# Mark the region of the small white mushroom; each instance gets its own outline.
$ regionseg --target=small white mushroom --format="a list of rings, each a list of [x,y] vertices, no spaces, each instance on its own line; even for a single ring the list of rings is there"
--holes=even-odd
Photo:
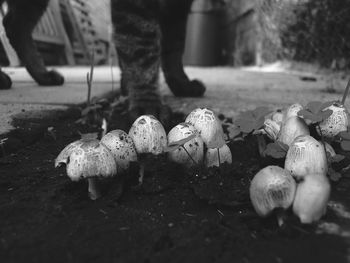
[[[58,167],[61,163],[66,164],[66,169],[68,177],[73,181],[78,181],[82,179],[88,179],[89,187],[88,189],[90,198],[94,200],[100,197],[100,194],[96,184],[96,179],[115,176],[117,173],[117,168],[116,163],[112,154],[105,146],[95,139],[88,139],[84,140],[80,140],[67,146],[58,156],[55,163]]]
[[[136,151],[140,158],[139,185],[141,185],[143,181],[145,170],[145,164],[141,155],[139,154],[149,154],[158,155],[163,153],[167,145],[167,138],[166,133],[162,125],[154,116],[150,115],[142,115],[135,120],[131,127],[129,131],[129,135],[132,139],[135,145]]]
[[[270,119],[266,119],[264,122],[264,126],[263,129],[268,137],[272,140],[274,141],[277,140],[277,139],[281,126],[278,122],[275,121]]]
[[[321,135],[327,138],[331,139],[339,133],[343,131],[347,131],[347,129],[349,122],[348,117],[348,113],[345,107],[339,103],[334,103],[334,104],[324,109],[325,110],[332,110],[333,112],[330,116],[319,124],[319,129],[317,129],[317,132]]]
[[[274,210],[279,209],[284,210],[289,208],[292,204],[295,196],[296,184],[293,178],[290,173],[286,170],[280,167],[276,166],[267,166],[261,170],[256,174],[251,182],[250,189],[250,198],[253,206],[258,215],[262,217],[265,217],[272,213]],[[279,225],[283,225],[283,218],[278,217],[278,221]]]
[[[146,153],[150,153],[155,155],[162,154],[167,144],[167,138],[166,133],[162,125],[154,116],[150,115],[143,115],[135,120],[129,131],[129,135],[132,139],[135,145],[136,150],[138,154]]]
[[[319,220],[326,212],[327,204],[330,196],[331,188],[330,184],[327,177],[323,174],[317,174],[311,173],[305,177],[303,181],[298,184],[293,205],[293,211],[300,219],[301,223],[308,224],[312,223]]]
[[[222,147],[225,143],[223,130],[220,122],[216,116],[213,111],[205,108],[201,109],[202,108],[197,108],[190,113],[186,118],[185,122],[193,125],[199,132],[207,148],[218,148]]]
[[[55,160],[55,169],[63,164],[67,164],[69,160],[69,157],[74,149],[78,147],[82,144],[83,144],[84,140],[85,139],[81,139],[73,142],[67,145],[60,153]]]
[[[285,169],[289,171],[295,178],[299,179],[303,178],[309,174],[327,174],[328,169],[327,160],[325,149],[322,143],[318,141],[309,135],[304,135],[296,138],[291,145],[288,150],[285,161]]]
[[[216,149],[208,149],[205,156],[205,163],[206,167],[211,167],[215,166],[220,167],[220,164],[224,163],[228,163],[231,164],[232,162],[232,155],[229,147],[225,144],[217,151]]]
[[[101,138],[101,142],[110,150],[114,157],[117,164],[118,172],[122,173],[129,168],[131,162],[137,162],[137,155],[134,143],[130,136],[122,130],[117,129],[109,132]]]
[[[277,112],[273,112],[271,116],[271,120],[274,121],[280,125],[282,124],[284,117],[284,113],[280,111],[275,111]]]
[[[182,146],[173,151],[168,152],[168,157],[171,161],[182,164],[188,167],[195,165],[203,161],[204,151],[204,147],[203,140],[198,136],[194,137],[194,138],[187,142]],[[168,143],[171,144],[189,137],[190,136],[198,133],[192,124],[186,123],[180,123],[170,130],[168,134]]]
[[[301,104],[297,103],[291,105],[285,110],[284,115],[284,123],[287,120],[291,117],[296,117],[298,116],[298,112],[303,109],[303,106]]]
[[[293,141],[295,138],[301,135],[308,135],[310,134],[309,129],[307,125],[303,119],[295,116],[292,116],[285,121],[282,126],[278,136],[278,141],[279,141],[289,146]]]

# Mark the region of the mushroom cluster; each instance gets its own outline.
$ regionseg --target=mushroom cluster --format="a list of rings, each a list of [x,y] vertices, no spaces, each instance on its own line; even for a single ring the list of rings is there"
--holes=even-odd
[[[270,166],[263,169],[257,173],[251,183],[250,190],[250,195],[253,206],[259,216],[265,216],[277,210],[284,209],[291,207],[295,215],[297,215],[302,223],[308,224],[319,220],[325,213],[331,190],[330,184],[327,174],[329,166],[329,157],[333,158],[336,154],[330,143],[334,139],[336,135],[343,131],[347,131],[348,121],[348,115],[344,106],[334,102],[330,106],[322,108],[324,104],[316,102],[309,104],[310,109],[305,109],[299,104],[294,104],[283,111],[277,111],[266,117],[264,124],[264,132],[271,140],[283,143],[288,146],[284,164],[284,168]],[[321,137],[321,142],[310,135],[309,125],[316,125],[316,129]],[[285,184],[280,183],[283,179]],[[331,109],[331,113],[327,112]]]
[[[183,164],[186,166],[198,165],[204,163],[207,167],[211,167],[215,166],[220,167],[220,164],[227,162],[228,163],[232,163],[232,154],[224,139],[224,132],[221,124],[214,112],[206,108],[198,108],[189,113],[189,114],[186,118],[184,123],[180,123],[171,130],[168,135],[168,141],[169,145],[174,145],[178,144],[179,147],[175,147],[175,150],[169,152],[169,159],[172,161]]]
[[[286,156],[284,162],[284,167],[270,165],[260,170],[252,179],[249,191],[251,202],[258,215],[264,217],[276,212],[279,224],[283,224],[283,211],[292,207],[294,213],[302,223],[312,223],[320,219],[325,213],[331,189],[327,175],[329,162],[328,156],[333,157],[337,155],[330,144],[338,132],[347,131],[348,121],[348,115],[344,106],[333,102],[329,107],[320,107],[317,103],[305,108],[297,102],[284,110],[279,110],[262,117],[259,126],[264,122],[263,131],[270,139],[286,146]],[[198,108],[189,113],[184,122],[177,124],[166,134],[164,127],[153,115],[143,115],[135,120],[128,133],[121,130],[113,130],[102,137],[100,141],[96,139],[81,139],[67,145],[57,157],[55,163],[56,167],[65,163],[68,177],[75,181],[82,179],[87,179],[89,184],[89,197],[94,200],[100,196],[97,185],[97,179],[118,176],[124,173],[129,167],[131,162],[139,162],[139,183],[142,184],[145,170],[147,156],[154,156],[167,153],[168,160],[180,164],[187,168],[195,166],[218,167],[223,163],[232,163],[232,155],[230,149],[225,141],[222,125],[214,112],[206,108]],[[322,141],[319,141],[310,135],[310,124],[316,124]]]
[[[96,139],[83,139],[72,142],[63,149],[57,157],[55,163],[56,168],[65,163],[68,177],[75,181],[85,178],[89,181],[89,197],[94,200],[100,197],[100,193],[97,186],[97,178],[120,176],[129,168],[131,162],[139,162],[139,183],[142,184],[145,171],[145,161],[149,155],[158,155],[168,152],[168,159],[188,167],[205,164],[207,167],[218,166],[225,162],[232,163],[232,156],[229,148],[225,143],[223,130],[220,122],[216,116],[211,110],[198,108],[193,111],[187,116],[186,121],[173,127],[167,135],[163,126],[154,116],[148,115],[143,115],[136,119],[132,125],[128,133],[122,130],[117,129],[109,132],[102,137],[100,141]]]
[[[89,195],[92,200],[98,199],[101,195],[98,189],[97,183],[97,179],[101,179],[105,177],[113,177],[122,175],[129,167],[131,162],[137,162],[144,153],[148,153],[157,155],[163,152],[167,144],[167,140],[165,130],[159,121],[154,116],[143,115],[136,120],[130,129],[129,134],[121,130],[115,130],[111,131],[102,137],[100,141],[96,139],[83,139],[72,142],[63,149],[57,157],[55,161],[55,168],[65,164],[67,174],[73,181],[77,181],[81,179],[87,179],[89,184]],[[143,177],[144,170],[141,164],[140,171],[140,176]]]

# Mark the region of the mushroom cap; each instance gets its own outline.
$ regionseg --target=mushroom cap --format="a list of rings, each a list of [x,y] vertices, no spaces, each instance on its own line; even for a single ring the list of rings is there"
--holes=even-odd
[[[291,105],[285,110],[284,115],[284,122],[291,117],[296,117],[298,116],[298,112],[303,109],[303,106],[301,105],[302,104],[296,103]]]
[[[190,136],[198,133],[194,126],[188,123],[180,123],[171,129],[168,135],[168,143],[170,144],[189,137]],[[200,163],[203,159],[204,153],[204,144],[202,138],[198,136],[187,142],[183,145],[196,163]],[[191,159],[183,148],[180,147],[175,150],[168,153],[168,158],[172,161],[178,163],[183,164],[188,167],[194,165],[193,161]]]
[[[119,129],[110,131],[101,138],[101,143],[105,145],[109,149],[113,155],[117,164],[118,172],[121,172],[129,168],[131,162],[137,161],[137,155],[134,143],[131,137],[127,133]]]
[[[301,222],[307,224],[317,221],[326,213],[327,204],[330,196],[331,188],[328,178],[323,174],[308,174],[303,181],[298,184],[293,205],[293,212],[299,217]]]
[[[69,160],[69,158],[72,152],[75,148],[80,146],[84,141],[84,139],[82,139],[73,142],[67,145],[59,154],[56,158],[55,161],[55,168],[56,168],[63,164],[67,164]]]
[[[220,148],[211,149],[209,148],[206,153],[205,157],[205,161],[206,167],[211,167],[215,166],[219,167],[219,163],[218,152],[219,149],[220,159],[220,163],[226,163],[224,162],[231,164],[232,162],[232,155],[229,147],[225,144]]]
[[[318,141],[309,135],[304,135],[296,138],[290,146],[287,153],[285,161],[285,169],[291,173],[293,177],[298,178],[303,178],[309,174],[327,174],[328,168],[326,153],[325,149],[322,143]]]
[[[330,116],[319,124],[320,129],[317,129],[317,132],[327,138],[331,139],[339,133],[343,131],[347,131],[348,123],[349,125],[348,114],[347,109],[342,105],[338,103],[333,104],[323,110],[332,110],[333,112]]]
[[[267,166],[261,170],[256,174],[251,182],[250,189],[250,198],[254,208],[258,215],[262,216],[266,216],[270,214],[275,208],[281,208],[286,209],[292,205],[294,198],[296,189],[296,185],[295,181],[291,175],[288,171],[280,167],[276,166]]]
[[[208,148],[218,148],[222,147],[225,143],[223,130],[220,122],[216,116],[213,111],[205,108],[197,108],[190,113],[186,118],[185,122],[192,124],[199,132],[204,142]]]
[[[95,139],[88,140],[82,140],[82,143],[78,145],[72,149],[68,158],[67,157],[68,162],[66,168],[68,177],[73,181],[78,181],[85,178],[112,177],[117,174],[117,168],[116,163],[112,154],[105,146]]]
[[[308,126],[302,118],[295,116],[293,116],[284,121],[284,122],[282,126],[278,135],[278,139],[277,140],[289,146],[293,141],[295,138],[301,135],[308,135],[310,134]]]
[[[271,119],[265,119],[264,124],[264,128],[263,128],[266,134],[271,140],[275,141],[277,139],[281,126],[281,124]]]
[[[161,154],[164,150],[167,144],[167,138],[166,133],[162,125],[154,116],[150,115],[143,115],[138,118],[134,122],[129,131],[129,135],[132,139],[135,145],[136,150],[138,154],[147,153],[151,153],[156,155]]]

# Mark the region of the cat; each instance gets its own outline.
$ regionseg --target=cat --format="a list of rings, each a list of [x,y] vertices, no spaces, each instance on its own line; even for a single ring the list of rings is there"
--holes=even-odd
[[[128,94],[129,100],[129,111],[131,119],[143,114],[151,114],[157,116],[161,116],[166,109],[162,104],[158,88],[158,78],[160,66],[162,68],[166,82],[173,94],[179,97],[202,97],[206,89],[203,83],[198,80],[190,80],[183,69],[182,56],[184,51],[186,30],[187,17],[191,7],[192,0],[111,0],[112,18],[114,29],[114,35],[121,72],[121,89],[124,94]]]
[[[40,85],[45,86],[62,85],[64,82],[64,78],[61,74],[54,70],[47,70],[42,58],[39,53],[32,37],[32,33],[36,25],[47,8],[49,0],[0,0],[0,6],[6,1],[8,5],[8,11],[3,20],[3,24],[8,38],[11,44],[21,61],[25,66],[28,72],[35,81]],[[10,77],[2,71],[0,69],[0,89],[7,89],[11,88],[12,82]]]
[[[193,0],[111,0],[112,19],[115,30],[115,45],[117,49],[118,59],[121,70],[121,90],[124,95],[128,94],[130,119],[134,119],[143,114],[151,114],[159,117],[162,113],[167,111],[161,101],[158,85],[158,78],[160,66],[162,67],[166,82],[173,94],[180,97],[202,97],[206,89],[203,83],[198,80],[190,80],[184,71],[182,61],[185,41],[187,16]],[[10,8],[3,21],[7,36],[18,55],[32,77],[41,85],[61,85],[64,81],[63,77],[55,71],[48,71],[45,67],[43,61],[38,52],[31,35],[35,26],[46,9],[49,0],[6,0]],[[8,89],[11,85],[11,80],[6,74],[0,71],[0,87]],[[5,1],[0,0],[0,4]]]

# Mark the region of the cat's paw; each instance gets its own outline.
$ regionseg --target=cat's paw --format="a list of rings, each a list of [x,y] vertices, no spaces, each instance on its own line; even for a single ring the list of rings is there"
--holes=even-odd
[[[61,74],[54,70],[53,70],[42,73],[37,74],[34,76],[33,77],[38,84],[42,86],[56,86],[63,85],[64,81],[64,77]]]
[[[3,72],[1,70],[0,72],[0,89],[10,89],[12,85],[12,82],[9,76]]]
[[[152,105],[146,105],[148,106],[142,105],[130,107],[128,112],[129,116],[129,120],[130,120],[132,124],[139,116],[144,115],[152,115],[155,117],[166,127],[169,125],[171,118],[172,112],[169,106],[162,104],[156,104]]]
[[[169,87],[175,96],[180,97],[201,97],[205,94],[206,89],[205,85],[200,81],[195,79],[190,81],[180,81],[176,79],[167,80]]]

